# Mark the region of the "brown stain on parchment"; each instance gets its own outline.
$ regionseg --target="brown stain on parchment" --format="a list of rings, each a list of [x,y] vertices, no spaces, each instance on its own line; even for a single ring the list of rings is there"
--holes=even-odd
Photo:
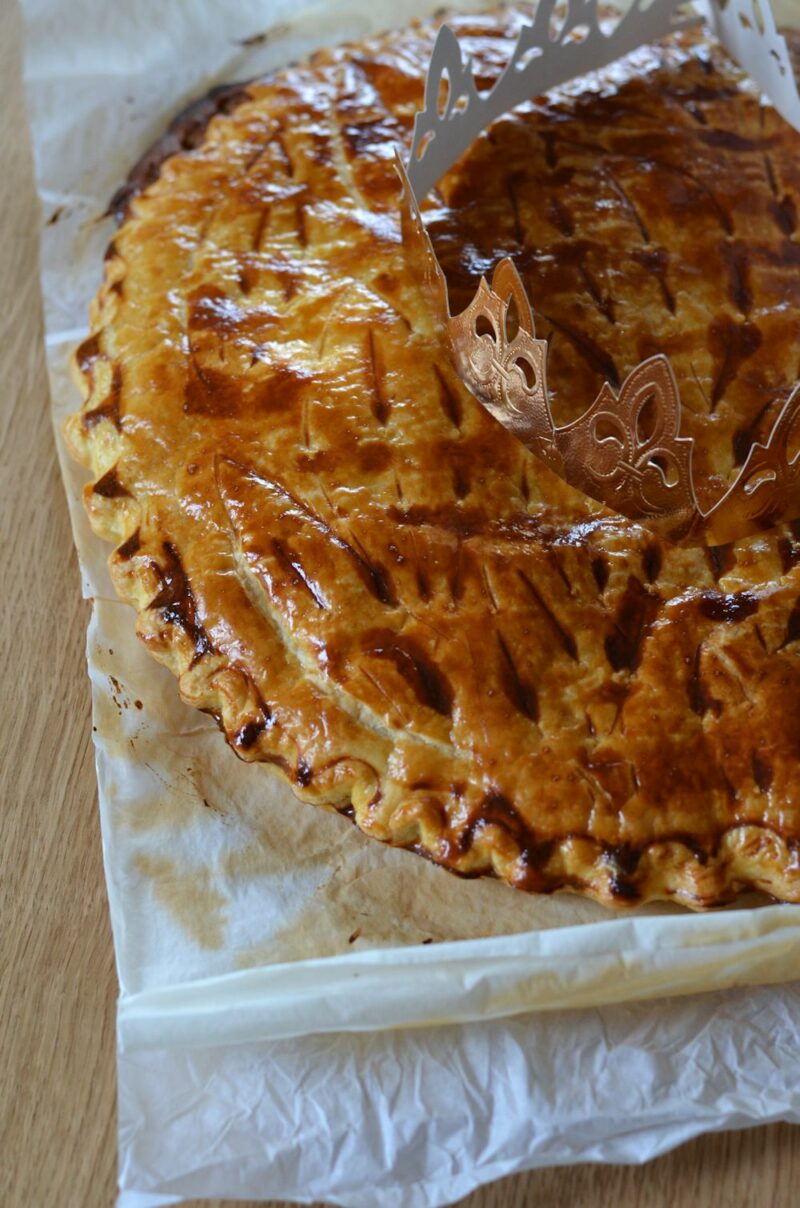
[[[224,947],[228,917],[225,909],[229,901],[211,886],[209,870],[200,868],[180,872],[174,861],[140,852],[134,857],[133,864],[136,871],[150,883],[156,902],[167,911],[180,928],[200,947],[210,950],[218,950]]]
[[[183,790],[167,784],[163,790],[140,797],[126,815],[126,820],[133,833],[145,833],[166,828],[179,828],[191,826],[205,810],[202,797],[195,791]]]
[[[206,774],[202,766],[198,769],[192,766],[182,769],[174,767],[165,775],[144,757],[144,752],[131,741],[131,748],[158,783],[158,787],[147,793],[140,793],[135,802],[126,809],[124,816],[125,823],[132,832],[140,834],[167,829],[184,830],[203,823],[209,812],[219,817],[226,817],[226,810],[217,804],[211,790],[206,787]]]
[[[300,872],[329,867],[329,861],[324,850],[304,851],[302,842],[293,837],[291,833],[285,834],[266,828],[257,830],[255,837],[248,836],[248,842],[223,854],[220,861],[223,874],[234,883],[284,874],[287,868]],[[332,858],[336,859],[336,852],[331,852]]]
[[[489,895],[481,892],[480,882],[471,881],[463,886],[435,867],[410,875],[415,859],[407,852],[393,852],[376,867],[352,867],[346,862],[336,865],[302,909],[266,941],[237,953],[236,962],[240,969],[273,963],[336,955],[356,949],[398,945],[413,945],[459,938],[472,939],[499,932],[497,920],[487,908]],[[509,932],[529,929],[531,923],[525,912],[514,915],[516,891],[493,883],[487,885],[493,905],[501,909],[507,902],[506,918]],[[478,887],[477,903],[469,901],[469,890]],[[459,903],[454,908],[454,891]],[[458,929],[452,922],[458,916]],[[425,887],[420,893],[420,879]]]
[[[278,802],[277,807],[265,810],[263,801],[256,797],[251,801],[238,800],[230,805],[243,841],[220,857],[222,874],[234,882],[279,875],[289,866],[296,870],[331,869],[341,857],[340,849],[346,849],[353,840],[359,842],[358,833],[333,813],[311,805],[293,800]],[[274,771],[263,769],[274,784]]]

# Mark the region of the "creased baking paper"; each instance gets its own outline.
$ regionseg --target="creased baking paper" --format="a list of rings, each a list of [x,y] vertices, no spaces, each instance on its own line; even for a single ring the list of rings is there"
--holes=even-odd
[[[141,1208],[192,1195],[314,1199],[354,1205],[447,1204],[483,1181],[530,1166],[577,1160],[640,1161],[702,1130],[795,1116],[796,1102],[780,1051],[790,1052],[795,988],[720,993],[720,987],[791,979],[800,951],[800,916],[792,906],[759,906],[694,918],[664,905],[617,920],[595,905],[568,897],[530,898],[490,881],[460,881],[407,853],[383,849],[338,818],[298,802],[268,769],[237,762],[211,721],[180,703],[172,675],[155,665],[133,636],[133,614],[114,599],[101,544],[91,535],[79,501],[83,472],[63,458],[85,593],[95,600],[88,639],[105,860],[119,973],[121,1204]],[[86,331],[86,311],[113,228],[103,215],[110,195],[175,112],[217,83],[250,77],[324,44],[408,19],[423,3],[203,2],[165,6],[152,0],[108,6],[93,0],[25,0],[28,96],[42,206],[42,273],[54,414],[57,425],[80,401],[66,371],[69,352]],[[717,993],[659,1004],[631,1003],[704,989]]]

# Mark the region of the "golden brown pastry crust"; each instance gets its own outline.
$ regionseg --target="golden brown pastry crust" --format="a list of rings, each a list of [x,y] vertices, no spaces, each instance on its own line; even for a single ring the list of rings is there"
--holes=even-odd
[[[675,549],[592,503],[555,478],[483,410],[451,372],[400,241],[392,141],[408,142],[436,23],[428,23],[334,51],[251,85],[232,113],[213,118],[198,149],[166,159],[155,182],[135,199],[110,249],[89,336],[75,356],[85,406],[67,425],[69,445],[94,473],[85,501],[95,531],[118,544],[110,561],[117,592],[138,610],[137,630],[153,654],[177,674],[183,699],[213,714],[240,757],[276,765],[301,797],[348,813],[369,836],[412,849],[465,876],[492,873],[527,891],[575,890],[613,907],[666,897],[700,909],[729,900],[745,887],[800,901],[800,526],[714,551]],[[706,470],[725,478],[800,372],[799,137],[747,91],[723,56],[697,36],[682,36],[500,120],[444,182],[428,221],[457,302],[501,253],[514,254],[551,344],[552,390],[566,412],[588,406],[601,374],[621,375],[656,350],[671,355]],[[453,19],[487,85],[507,61],[523,10],[509,8],[487,17]]]

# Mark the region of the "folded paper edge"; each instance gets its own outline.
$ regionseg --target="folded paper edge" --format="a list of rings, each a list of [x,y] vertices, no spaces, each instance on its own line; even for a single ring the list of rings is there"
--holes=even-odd
[[[619,920],[475,941],[455,941],[427,947],[376,949],[362,953],[279,964],[122,996],[117,1007],[120,1050],[126,1052],[164,1047],[222,1046],[332,1032],[363,1032],[469,1023],[532,1012],[584,1008],[748,985],[774,984],[791,980],[788,974],[800,957],[800,912],[783,904],[758,911],[738,910],[717,915]]]

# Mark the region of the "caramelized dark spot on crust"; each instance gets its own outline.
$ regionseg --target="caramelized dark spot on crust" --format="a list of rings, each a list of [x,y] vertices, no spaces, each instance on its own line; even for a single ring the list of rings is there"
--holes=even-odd
[[[418,564],[416,570],[416,580],[419,597],[423,602],[428,602],[431,598],[432,594],[427,574],[423,566]]]
[[[252,749],[265,727],[258,721],[249,721],[242,726],[238,731],[234,740],[236,747],[246,750]]]
[[[116,550],[116,557],[121,560],[126,560],[132,557],[138,552],[141,547],[140,530],[138,527],[132,535],[123,542]]]
[[[380,441],[367,441],[359,445],[357,457],[360,469],[365,473],[380,473],[389,469],[393,461],[393,455],[391,446]]]
[[[308,236],[305,203],[302,196],[296,195],[294,201],[296,222],[297,236],[300,245],[304,250],[308,245]]]
[[[545,161],[548,167],[552,169],[556,167],[558,163],[558,152],[556,144],[556,132],[547,130],[538,130],[537,132],[545,147]]]
[[[750,255],[747,247],[741,243],[725,241],[720,246],[721,255],[726,264],[730,278],[729,293],[731,300],[736,308],[745,316],[750,314],[753,304],[753,297],[749,281]]]
[[[514,806],[505,795],[495,790],[489,792],[471,816],[466,826],[455,838],[454,845],[459,855],[471,851],[476,839],[488,826],[496,827],[509,835],[519,847],[523,872],[518,882],[525,888],[535,888],[539,891],[546,892],[557,887],[557,882],[545,876],[544,870],[554,851],[555,842],[549,839],[539,840]]]
[[[761,792],[768,792],[772,784],[774,776],[773,768],[765,758],[754,750],[751,756],[751,763],[754,781]]]
[[[306,572],[299,557],[289,549],[277,538],[272,538],[271,543],[272,550],[277,560],[288,572],[292,584],[304,588],[318,609],[328,610],[328,603],[311,575]]]
[[[82,374],[91,380],[91,376],[95,360],[101,355],[100,342],[101,332],[96,332],[81,343],[75,353],[76,362]]]
[[[93,484],[92,488],[93,494],[108,498],[118,498],[131,497],[130,493],[119,480],[116,465],[107,471],[104,475]]]
[[[519,181],[521,174],[516,174],[512,173],[507,179],[506,184],[513,220],[513,238],[518,247],[524,243],[525,239],[525,233],[520,221],[519,207],[515,190],[515,184]]]
[[[774,165],[770,154],[765,154],[764,159],[765,173],[773,196],[768,208],[778,228],[784,236],[790,237],[796,233],[798,223],[797,208],[794,198],[789,194],[781,194],[776,177]]]
[[[615,306],[613,298],[608,291],[604,292],[586,265],[578,264],[578,271],[586,287],[587,292],[600,312],[613,326],[616,322],[615,313]]]
[[[301,757],[298,761],[295,777],[296,783],[301,787],[306,787],[313,781],[313,768]]]
[[[726,594],[711,592],[704,593],[699,596],[699,609],[702,615],[710,620],[732,624],[740,622],[755,614],[759,606],[759,599],[749,591],[742,591],[737,593]]]
[[[309,386],[310,374],[303,366],[278,363],[270,364],[268,376],[249,377],[201,363],[201,357],[192,349],[188,358],[183,407],[186,414],[231,419],[256,413],[273,416],[297,411]],[[221,340],[235,320],[206,306],[196,313],[202,314],[204,323],[218,332]]]
[[[389,661],[409,686],[420,704],[446,717],[451,716],[453,699],[452,690],[444,674],[413,639],[390,630],[368,632],[364,639],[364,653],[368,656]]]
[[[256,697],[258,710],[256,716],[249,718],[236,732],[233,737],[232,746],[238,753],[250,751],[257,743],[261,735],[272,730],[275,724],[275,720],[271,709],[264,701],[256,689],[251,678],[249,687]],[[272,763],[280,767],[288,776],[290,769],[290,764],[281,756],[270,753],[259,752],[259,759],[266,762]]]
[[[737,323],[725,314],[715,319],[709,327],[709,346],[716,358],[719,367],[711,394],[712,410],[716,409],[729,387],[733,384],[742,365],[759,350],[763,341],[761,330],[752,322]]]
[[[551,314],[549,315],[540,310],[541,316],[553,329],[567,338],[581,358],[601,377],[617,390],[621,384],[620,374],[612,356],[603,349],[585,332],[574,327],[563,319],[557,319]]]
[[[448,872],[463,880],[473,880],[485,875],[493,875],[490,871],[482,870],[467,871],[450,862],[453,857],[451,853],[455,852],[455,858],[459,857],[460,851],[453,843],[446,839],[439,845],[439,851],[435,855],[420,842],[416,841],[406,844],[400,844],[405,850],[409,851],[438,866],[443,866],[447,868]]]
[[[485,529],[487,522],[486,514],[480,509],[461,505],[457,503],[433,507],[422,503],[402,508],[392,505],[387,509],[388,519],[401,526],[420,527],[428,525],[445,528],[465,539],[479,534]]]
[[[624,187],[610,167],[606,167],[605,176],[618,196],[629,216],[637,228],[642,241],[647,245],[650,241],[650,233],[639,209],[632,199],[629,193]]]
[[[434,365],[434,369],[439,385],[439,396],[442,408],[445,414],[455,428],[460,429],[462,420],[462,410],[460,400],[449,386],[446,379],[438,365]]]
[[[569,596],[572,597],[574,594],[573,586],[559,555],[559,550],[555,547],[548,547],[548,562],[561,581]],[[547,545],[547,541],[543,534],[543,544]]]
[[[501,669],[501,679],[504,691],[511,704],[524,716],[535,723],[539,722],[539,706],[537,693],[535,687],[521,675],[514,661],[511,651],[500,633],[496,636],[502,656]]]
[[[201,368],[198,364],[196,358],[191,355],[188,364],[183,406],[186,414],[225,417],[232,417],[237,414],[241,400],[241,386],[228,375],[209,368]]]
[[[595,579],[598,589],[602,593],[607,585],[609,577],[609,569],[608,564],[603,554],[599,554],[592,559],[591,566],[592,573]]]
[[[462,543],[459,536],[458,541],[458,548],[455,560],[455,566],[449,581],[449,586],[452,599],[456,605],[461,601],[464,595],[466,579],[466,558]]]
[[[535,602],[554,630],[561,645],[570,658],[574,660],[578,658],[577,644],[574,637],[559,621],[552,609],[547,605],[538,589],[529,577],[522,569],[518,569],[517,574],[527,592]]]
[[[247,86],[244,82],[216,87],[177,114],[172,120],[166,132],[137,162],[129,173],[126,182],[118,189],[110,200],[107,212],[120,224],[128,215],[132,200],[158,179],[163,163],[172,155],[198,147],[204,138],[209,122],[219,113],[229,113],[248,97]]]
[[[779,229],[789,239],[796,234],[798,227],[798,211],[794,198],[789,195],[784,196],[770,203],[769,209]]]
[[[203,626],[198,619],[195,599],[178,552],[173,544],[165,541],[162,545],[162,563],[153,565],[160,581],[160,589],[148,606],[150,610],[158,611],[165,623],[176,625],[184,631],[194,644],[193,665],[203,654],[213,653],[213,646]]]
[[[119,365],[115,364],[112,370],[112,384],[107,400],[97,408],[83,413],[83,421],[85,429],[90,430],[102,420],[109,420],[119,431],[120,425],[120,402],[122,374]]]
[[[687,849],[699,864],[706,865],[711,857],[716,856],[719,849],[720,835],[711,835],[703,837],[693,835],[683,831],[668,833],[660,837],[658,842],[665,844],[679,844]]]
[[[634,251],[632,257],[657,279],[667,309],[673,316],[676,312],[676,301],[667,279],[666,273],[669,262],[669,254],[666,249],[648,246]]]
[[[734,464],[738,466],[744,463],[754,442],[758,437],[760,427],[773,406],[773,400],[770,399],[758,410],[753,419],[736,431],[733,437]]]
[[[626,876],[632,876],[637,871],[642,855],[642,849],[628,843],[623,843],[607,847],[606,858],[618,871]]]
[[[643,643],[658,613],[661,603],[660,597],[647,589],[635,576],[631,575],[618,606],[611,633],[605,639],[605,649],[607,658],[614,671],[635,671],[639,664]]]
[[[385,371],[379,344],[372,328],[368,332],[368,342],[369,362],[371,369],[373,400],[373,413],[379,424],[385,426],[391,411],[391,403],[386,394],[385,387]]]
[[[357,571],[363,582],[372,595],[381,603],[389,607],[397,606],[397,597],[391,577],[388,571],[377,560],[368,559],[364,554],[359,552],[350,544],[345,542],[344,546],[353,559]]]
[[[700,141],[711,147],[746,153],[758,152],[770,146],[772,140],[766,139],[753,139],[729,130],[705,130],[698,135]]]
[[[456,465],[453,472],[453,490],[456,497],[459,501],[465,498],[469,495],[471,488],[471,484],[468,477],[460,466]]]
[[[119,364],[115,363],[112,367],[112,378],[110,390],[105,401],[91,410],[83,409],[82,420],[84,428],[89,431],[103,419],[109,420],[119,430],[120,408],[120,400],[122,384],[122,373]],[[101,332],[97,332],[85,340],[78,348],[75,354],[76,362],[90,389],[93,389],[95,380],[94,369],[95,363],[99,358],[106,359],[100,345]]]
[[[615,874],[611,876],[610,885],[610,889],[612,894],[617,898],[625,901],[631,903],[639,901],[640,897],[640,892],[634,883],[627,878]]]
[[[736,564],[736,557],[733,544],[729,543],[721,546],[710,546],[706,548],[706,556],[713,576],[716,581],[728,574],[733,570]]]

